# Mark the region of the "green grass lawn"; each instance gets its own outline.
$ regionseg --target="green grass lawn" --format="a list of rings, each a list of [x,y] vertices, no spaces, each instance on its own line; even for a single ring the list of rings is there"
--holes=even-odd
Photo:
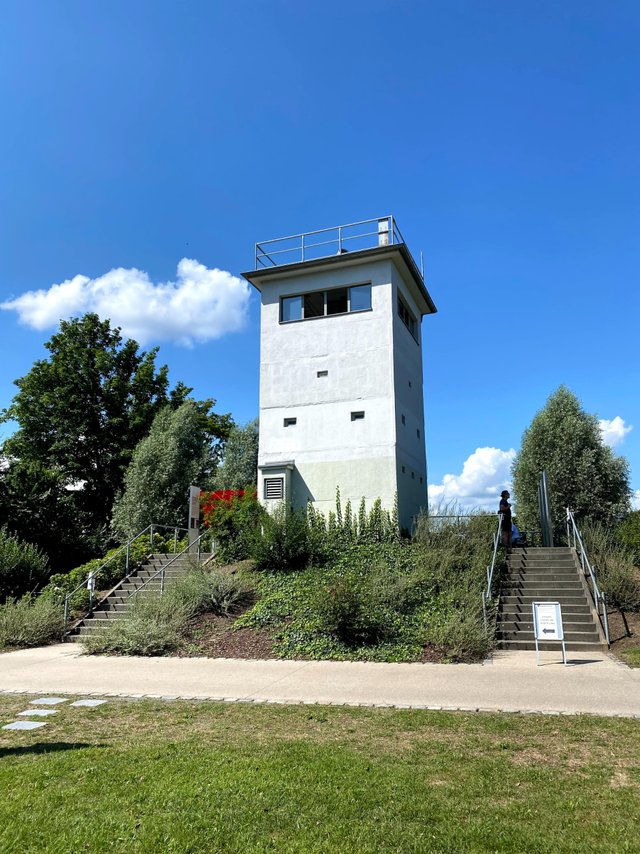
[[[64,707],[41,730],[28,733],[0,731],[0,852],[160,851],[165,852],[359,852],[486,851],[533,852],[638,851],[640,819],[640,723],[619,719],[450,713],[377,709],[113,700],[94,710]],[[22,696],[0,696],[0,723],[7,723],[28,704]]]

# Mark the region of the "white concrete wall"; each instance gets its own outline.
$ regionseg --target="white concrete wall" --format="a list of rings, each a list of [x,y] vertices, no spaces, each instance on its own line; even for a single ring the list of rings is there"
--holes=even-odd
[[[394,394],[396,402],[396,441],[399,507],[399,516],[403,525],[410,530],[412,518],[427,504],[427,475],[425,441],[422,357],[422,326],[419,311],[409,286],[395,265],[393,271],[393,288],[395,308],[393,320],[394,350]],[[397,313],[397,298],[398,292],[416,319],[416,341]],[[404,414],[404,425],[401,419]]]
[[[351,265],[346,258],[344,264],[263,283],[261,320],[260,425],[259,465],[295,459],[291,480],[291,498],[297,506],[312,500],[324,513],[335,508],[336,487],[340,487],[343,503],[349,498],[356,507],[364,496],[369,507],[378,496],[390,511],[398,491],[401,524],[408,526],[426,497],[421,350],[397,315],[397,288],[420,322],[416,304],[393,261],[387,258]],[[372,311],[280,323],[280,300],[282,296],[367,283],[372,284]],[[365,411],[365,420],[351,421],[351,411]],[[296,425],[284,427],[284,418],[296,418]],[[317,371],[328,371],[328,376],[318,378]],[[401,425],[401,413],[405,413],[405,425]]]

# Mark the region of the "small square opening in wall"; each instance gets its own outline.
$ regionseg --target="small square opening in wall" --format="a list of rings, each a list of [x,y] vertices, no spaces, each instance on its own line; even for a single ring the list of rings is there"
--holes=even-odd
[[[351,414],[351,421],[363,420],[365,416],[365,412],[363,411],[352,411]]]
[[[404,464],[402,467],[402,473],[405,473],[406,470]]]
[[[418,427],[417,432],[417,438],[420,439],[420,430]]]
[[[284,418],[284,427],[287,427],[296,425],[297,421],[297,417],[287,417],[289,418]]]
[[[410,379],[408,382],[409,389],[410,388],[412,387],[412,383]]]
[[[404,426],[406,423],[405,415],[403,413],[401,416],[401,421]]]
[[[328,370],[319,370],[321,371],[317,371],[317,377],[319,378],[328,376]]]
[[[282,500],[284,497],[284,478],[281,477],[264,478],[264,498],[270,500]]]
[[[415,473],[412,471],[411,475],[412,479],[415,479]]]

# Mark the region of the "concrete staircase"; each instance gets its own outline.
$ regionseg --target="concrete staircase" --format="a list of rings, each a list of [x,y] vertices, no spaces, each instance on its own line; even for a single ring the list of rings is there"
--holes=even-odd
[[[195,556],[186,554],[176,557],[171,554],[153,554],[144,565],[135,572],[125,581],[121,582],[97,605],[92,613],[75,624],[65,636],[63,640],[71,642],[81,641],[89,635],[106,630],[113,620],[126,619],[132,602],[136,598],[131,595],[144,584],[148,582],[139,596],[159,596],[161,589],[161,576],[149,581],[164,565],[170,564],[165,573],[165,584],[183,576],[193,567]],[[200,553],[200,564],[206,563],[213,555],[209,553]]]
[[[607,647],[597,621],[586,585],[582,579],[575,551],[570,548],[514,548],[508,562],[507,573],[501,589],[497,627],[498,648],[528,650],[535,649],[533,626],[532,603],[536,601],[558,601],[561,605],[564,632],[567,651],[601,651]],[[543,650],[559,650],[560,642],[539,642],[539,648]]]

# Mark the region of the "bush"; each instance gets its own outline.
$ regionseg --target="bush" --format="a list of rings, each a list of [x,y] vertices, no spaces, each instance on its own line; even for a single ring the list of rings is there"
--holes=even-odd
[[[262,524],[262,535],[255,540],[252,556],[258,569],[289,570],[301,568],[307,565],[314,551],[306,512],[302,510],[293,510],[284,504],[280,504],[272,514],[265,515]]]
[[[618,543],[616,531],[602,524],[595,522],[587,522],[582,525],[582,534],[586,549],[599,586],[604,591],[608,603],[623,611],[640,611],[640,579],[638,571],[634,564],[634,556],[632,551]]]
[[[63,630],[63,612],[60,606],[41,597],[36,598],[27,595],[16,601],[7,601],[4,605],[0,605],[0,647],[32,647],[44,645],[61,639]]]
[[[257,498],[254,488],[245,490],[242,494],[236,494],[227,499],[209,500],[203,509],[205,523],[217,545],[217,559],[224,563],[231,563],[251,557],[256,539],[259,535],[261,522],[268,516]]]
[[[452,661],[459,662],[465,662],[481,660],[487,656],[493,647],[493,640],[484,628],[483,618],[480,614],[472,614],[455,611],[444,620],[433,619],[427,626],[424,633],[424,642],[432,646]]]
[[[139,594],[134,597],[129,613],[125,619],[115,621],[103,632],[88,637],[86,644],[87,651],[92,654],[109,653],[150,656],[161,655],[174,650],[178,647],[190,620],[202,613],[228,614],[248,595],[249,587],[244,579],[218,571],[206,572],[198,567],[182,578],[168,584],[163,595]]]
[[[36,545],[20,540],[17,536],[9,533],[6,527],[1,527],[0,532],[0,603],[8,598],[15,598],[27,592],[33,592],[47,578],[47,558]]]
[[[89,635],[84,643],[88,654],[102,654],[111,653],[124,655],[157,656],[174,650],[179,646],[180,636],[174,625],[166,623],[160,623],[147,618],[133,615],[125,620],[113,621],[113,626],[98,634]]]
[[[632,553],[634,562],[636,565],[640,564],[640,510],[635,510],[627,515],[627,517],[622,521],[617,530],[617,538],[620,544]]]
[[[318,629],[323,632],[329,633],[348,645],[371,644],[391,633],[388,617],[380,597],[376,596],[375,588],[372,583],[353,574],[338,579],[327,587],[322,588],[317,592],[312,608],[316,618]]]

